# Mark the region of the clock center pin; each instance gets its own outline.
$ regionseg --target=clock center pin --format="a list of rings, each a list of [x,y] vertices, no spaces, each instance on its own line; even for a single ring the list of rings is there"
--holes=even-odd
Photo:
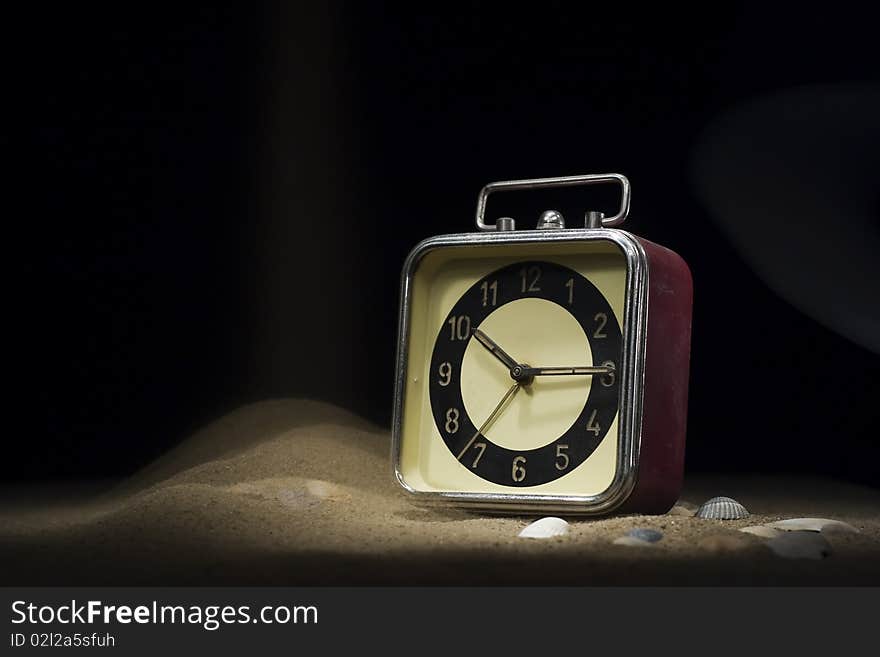
[[[532,367],[527,363],[520,364],[511,369],[510,374],[514,381],[516,381],[522,385],[527,386],[533,383],[534,379],[534,375],[530,374],[529,371]]]

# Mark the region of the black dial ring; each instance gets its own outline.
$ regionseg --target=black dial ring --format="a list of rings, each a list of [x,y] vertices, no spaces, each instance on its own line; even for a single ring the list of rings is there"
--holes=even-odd
[[[526,298],[539,298],[558,305],[574,316],[588,336],[594,364],[620,363],[621,337],[620,325],[609,303],[595,285],[573,269],[547,261],[522,261],[500,268],[477,281],[465,292],[448,314],[438,333],[432,355],[430,374],[430,398],[435,425],[450,452],[467,468],[482,478],[504,486],[529,487],[547,483],[573,471],[593,453],[605,436],[618,410],[619,377],[612,375],[596,375],[583,409],[567,431],[560,436],[549,436],[546,443],[533,449],[516,451],[501,446],[482,434],[477,435],[477,427],[485,418],[469,418],[464,406],[459,375],[472,330],[479,327],[488,316],[509,303]],[[536,336],[541,339],[554,339],[552,335]]]

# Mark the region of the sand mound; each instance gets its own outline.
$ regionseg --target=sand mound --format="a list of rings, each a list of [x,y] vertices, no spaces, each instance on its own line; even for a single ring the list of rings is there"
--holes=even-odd
[[[380,430],[354,414],[325,402],[299,399],[273,399],[246,405],[211,423],[135,475],[120,488],[120,492],[142,488],[165,480],[175,474],[192,467],[236,455],[250,448],[305,427],[320,431],[320,427],[327,425],[341,429],[379,434]],[[324,433],[340,433],[330,430]]]
[[[688,494],[695,503],[719,493],[737,497],[753,510],[752,518],[723,524],[680,516],[632,516],[573,521],[570,535],[541,542],[516,538],[528,519],[484,517],[451,510],[417,508],[393,483],[390,470],[388,432],[327,404],[302,400],[274,400],[244,407],[214,422],[124,484],[80,504],[45,503],[36,511],[23,502],[0,511],[0,569],[4,584],[198,584],[443,583],[555,584],[578,583],[880,583],[880,496],[876,491],[818,480],[708,479],[691,481]],[[860,527],[861,533],[833,536],[834,555],[820,563],[778,559],[768,550],[762,538],[737,531],[738,527],[798,515],[835,517]],[[616,546],[612,541],[636,526],[662,530],[664,539],[651,547]]]

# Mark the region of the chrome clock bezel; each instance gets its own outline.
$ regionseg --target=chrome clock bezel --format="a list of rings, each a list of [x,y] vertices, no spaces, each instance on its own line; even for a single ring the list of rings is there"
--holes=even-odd
[[[529,230],[452,234],[433,237],[420,242],[407,257],[402,271],[398,332],[391,451],[394,478],[418,503],[448,505],[469,509],[506,513],[535,512],[555,512],[570,515],[591,515],[609,513],[624,503],[635,486],[640,452],[648,295],[648,274],[647,257],[639,241],[632,235],[620,229],[590,228],[553,231]],[[428,252],[453,247],[591,242],[608,241],[618,246],[624,254],[627,265],[622,333],[621,381],[619,411],[618,455],[615,476],[606,491],[593,495],[556,495],[524,492],[498,493],[424,491],[415,489],[406,482],[401,471],[401,453],[405,387],[407,375],[412,285],[418,265]]]

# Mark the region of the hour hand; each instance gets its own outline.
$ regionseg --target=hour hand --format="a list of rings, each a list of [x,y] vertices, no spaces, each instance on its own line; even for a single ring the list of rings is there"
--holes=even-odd
[[[511,371],[520,365],[510,356],[496,343],[484,333],[478,329],[473,329],[472,335],[502,363]]]
[[[613,373],[616,369],[611,366],[584,366],[582,367],[539,367],[535,368],[527,367],[522,367],[515,372],[518,378],[530,378],[536,376],[560,376],[583,375],[601,375]]]

